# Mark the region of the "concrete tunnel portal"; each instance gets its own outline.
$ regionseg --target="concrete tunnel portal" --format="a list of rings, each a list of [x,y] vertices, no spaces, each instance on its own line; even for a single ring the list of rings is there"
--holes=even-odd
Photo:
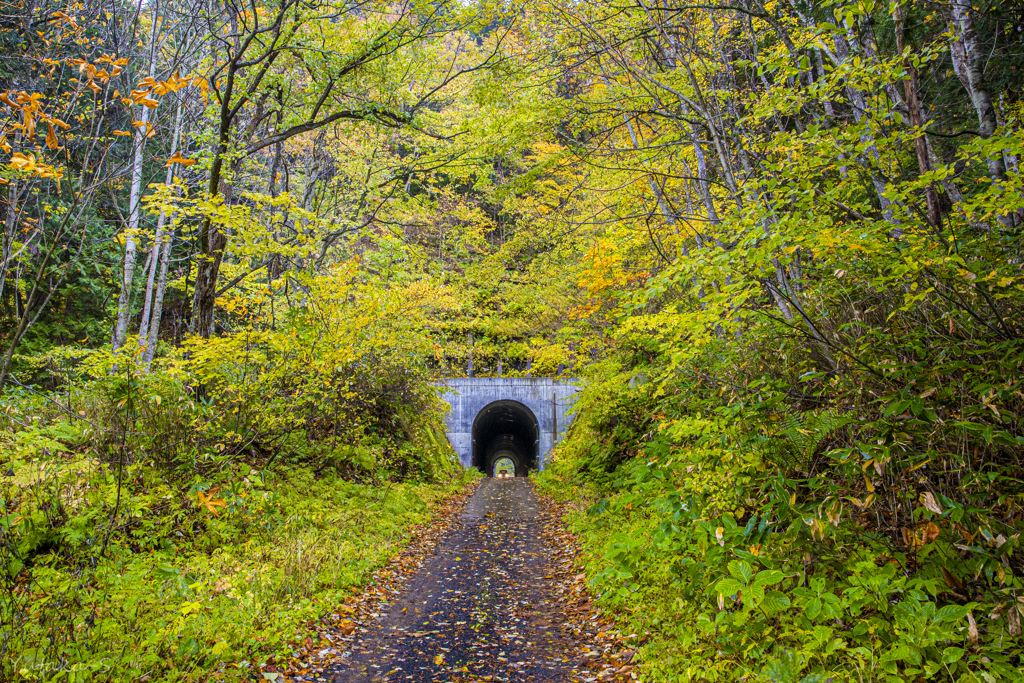
[[[462,467],[478,469],[490,476],[494,476],[494,467],[504,454],[514,463],[516,476],[527,476],[530,470],[543,470],[554,446],[561,440],[572,421],[571,408],[578,386],[574,377],[463,377],[441,379],[439,396],[450,408],[445,418],[446,436]]]
[[[540,427],[536,416],[530,408],[518,401],[505,399],[491,402],[482,408],[474,419],[472,429],[472,465],[488,476],[494,476],[496,463],[505,457],[511,460],[515,468],[515,476],[524,477],[532,470],[538,469],[539,459]]]

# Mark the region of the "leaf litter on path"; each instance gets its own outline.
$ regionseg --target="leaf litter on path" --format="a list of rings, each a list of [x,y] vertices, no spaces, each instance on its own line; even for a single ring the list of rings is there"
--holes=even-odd
[[[608,620],[597,613],[578,565],[580,547],[561,522],[562,511],[550,500],[538,495],[528,479],[485,479],[470,494],[452,500],[387,568],[376,575],[374,583],[341,607],[337,616],[316,626],[314,647],[304,647],[305,655],[294,660],[279,681],[384,682],[516,683],[556,681],[586,682],[636,679],[631,662],[633,655]]]

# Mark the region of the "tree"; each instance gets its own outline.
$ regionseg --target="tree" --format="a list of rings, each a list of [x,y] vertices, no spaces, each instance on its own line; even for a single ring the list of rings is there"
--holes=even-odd
[[[424,16],[416,12],[412,4],[390,5],[283,2],[267,7],[228,4],[222,14],[209,15],[210,35],[216,37],[211,49],[213,64],[209,80],[215,108],[207,196],[231,204],[240,170],[248,160],[291,139],[343,121],[363,122],[389,128],[414,127],[416,119],[450,83],[491,63],[498,55],[497,49],[476,65],[459,67],[454,56],[447,72],[431,64],[432,73],[423,73],[423,80],[404,92],[381,87],[391,79],[386,72],[374,73],[402,57],[415,59],[413,45],[441,39],[473,20],[458,20],[459,14],[443,3]],[[193,299],[192,332],[207,337],[213,333],[219,274],[229,239],[207,217],[198,232],[199,254]]]

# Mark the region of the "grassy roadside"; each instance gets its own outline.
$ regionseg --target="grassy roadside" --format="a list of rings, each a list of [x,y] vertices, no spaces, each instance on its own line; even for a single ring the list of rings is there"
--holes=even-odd
[[[218,474],[219,485],[198,481],[188,490],[162,479],[157,469],[141,466],[126,467],[119,504],[115,469],[95,459],[49,450],[30,460],[8,459],[0,493],[5,552],[3,570],[3,680],[152,681],[247,680],[259,675],[261,665],[282,666],[296,654],[312,620],[343,619],[338,607],[405,545],[411,528],[428,521],[438,503],[464,486],[469,479],[453,467],[439,474],[432,483],[357,483],[301,465],[258,471],[242,463]],[[117,525],[104,553],[102,529],[117,504]]]

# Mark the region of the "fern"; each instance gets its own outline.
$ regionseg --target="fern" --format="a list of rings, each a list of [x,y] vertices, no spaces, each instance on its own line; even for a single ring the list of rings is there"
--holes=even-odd
[[[836,430],[849,422],[848,418],[837,416],[828,411],[828,413],[799,415],[791,414],[785,416],[779,426],[778,434],[786,437],[801,456],[811,457],[823,439]]]

